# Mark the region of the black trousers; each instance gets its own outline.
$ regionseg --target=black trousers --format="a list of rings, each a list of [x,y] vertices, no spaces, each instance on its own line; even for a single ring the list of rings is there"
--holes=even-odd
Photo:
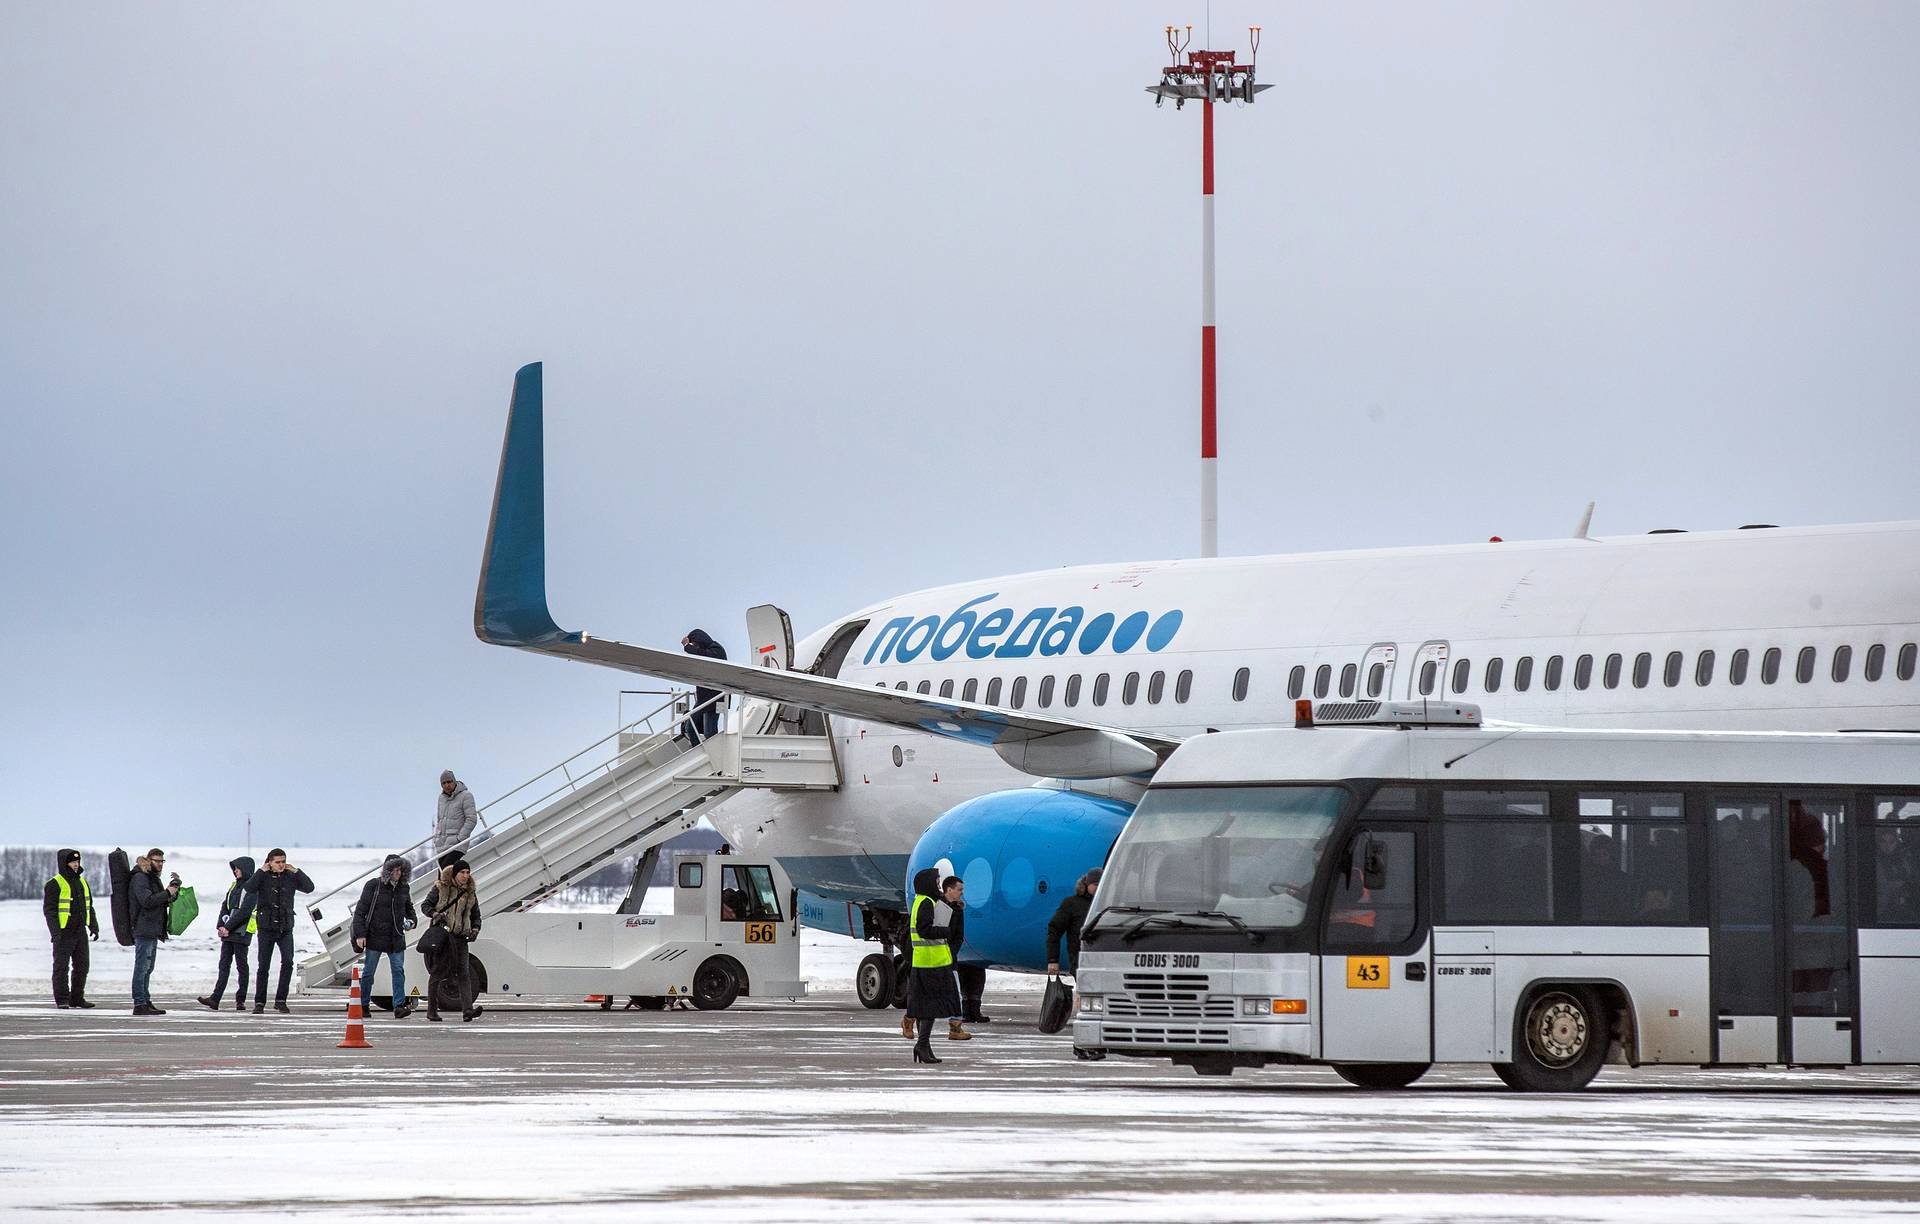
[[[267,997],[266,984],[273,951],[278,948],[280,955],[280,966],[274,1003],[278,1006],[286,1003],[291,981],[294,944],[292,932],[270,933],[263,929],[257,932],[257,963],[255,998],[255,1007],[264,1006]]]
[[[986,982],[986,967],[978,965],[956,963],[955,971],[963,1004],[963,1015],[969,1018],[978,1016]]]
[[[235,984],[235,998],[243,1003],[248,992],[249,966],[249,946],[247,940],[222,940],[217,980],[210,997],[215,1003],[219,1003],[228,983],[230,969],[237,968],[237,978]]]
[[[72,1004],[85,1000],[84,992],[90,964],[90,953],[87,928],[80,921],[70,921],[69,926],[54,936],[52,986],[55,1003]]]
[[[445,946],[431,966],[428,995],[430,1013],[438,1011],[436,1000],[439,996],[439,983],[447,982],[460,1001],[463,1012],[471,1007],[472,993],[468,940],[462,937],[449,935]]]

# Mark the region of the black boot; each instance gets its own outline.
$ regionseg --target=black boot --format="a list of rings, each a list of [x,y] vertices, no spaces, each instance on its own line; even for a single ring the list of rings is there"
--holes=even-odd
[[[918,1019],[917,1024],[918,1040],[913,1051],[915,1064],[937,1064],[944,1061],[933,1055],[930,1042],[933,1023],[932,1019]]]
[[[220,1003],[217,997],[209,996],[200,996],[196,1001],[208,1009],[217,1011],[220,1010]]]

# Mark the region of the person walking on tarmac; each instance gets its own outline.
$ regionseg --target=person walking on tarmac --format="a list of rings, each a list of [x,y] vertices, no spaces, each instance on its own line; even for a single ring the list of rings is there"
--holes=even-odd
[[[266,985],[273,952],[277,949],[280,955],[280,968],[273,1007],[277,1013],[291,1014],[286,1002],[290,986],[294,946],[293,933],[297,917],[296,893],[314,891],[315,885],[305,872],[288,864],[285,850],[275,847],[268,852],[265,865],[251,877],[245,890],[256,897],[257,943],[257,964],[253,1015],[263,1014],[266,1003]]]
[[[964,939],[965,904],[964,899],[964,883],[959,877],[949,876],[942,881],[942,899],[947,912],[936,916],[945,918],[948,932],[946,942],[954,958],[953,968],[963,1008],[949,1018],[948,1040],[969,1040],[973,1037],[964,1027],[964,1023],[977,1017],[979,998],[984,986],[985,970],[983,966],[964,964],[959,959]],[[968,985],[976,982],[971,992]]]
[[[134,1015],[147,1016],[164,1015],[165,1011],[152,1004],[149,985],[157,954],[157,943],[169,937],[170,906],[180,891],[181,883],[178,873],[171,873],[167,884],[161,884],[160,873],[165,865],[165,853],[155,847],[138,859],[129,883],[135,953],[131,989]]]
[[[43,908],[53,945],[52,989],[55,1005],[60,1009],[96,1007],[84,997],[90,961],[89,940],[98,940],[99,928],[89,884],[84,878],[82,855],[77,849],[60,849],[56,855],[56,872],[44,889]]]
[[[1077,963],[1080,946],[1080,935],[1103,871],[1095,867],[1080,878],[1072,895],[1064,899],[1048,923],[1046,938],[1046,957],[1049,975],[1058,976],[1061,967],[1060,944],[1063,934],[1066,940],[1068,955],[1066,962],[1069,974],[1077,974]]]
[[[472,836],[478,821],[476,805],[473,795],[464,783],[456,779],[453,770],[442,770],[440,777],[440,793],[437,802],[434,836],[435,856],[457,849],[465,849],[468,841]]]
[[[448,982],[462,1004],[462,1022],[469,1022],[481,1015],[482,1009],[475,1006],[467,946],[482,928],[479,904],[470,866],[463,860],[458,860],[443,869],[421,906],[432,925],[445,928],[446,944],[430,965],[428,997],[428,1021],[441,1022],[437,1003],[442,993],[440,983]]]
[[[378,874],[364,885],[353,914],[352,938],[355,949],[365,951],[366,960],[360,981],[363,1000],[370,995],[380,959],[384,955],[388,962],[392,987],[393,1019],[406,1019],[414,1009],[405,998],[404,958],[406,933],[416,925],[415,909],[408,884],[410,869],[407,860],[398,855],[387,855]]]
[[[915,894],[910,917],[911,972],[908,985],[906,1015],[915,1022],[918,1037],[913,1053],[915,1064],[939,1064],[942,1060],[933,1055],[930,1042],[934,1020],[960,1015],[962,1006],[952,970],[953,954],[947,942],[948,929],[935,923],[935,903],[940,890],[941,875],[935,868],[925,868],[914,877]]]
[[[247,890],[247,883],[257,869],[254,860],[246,855],[229,860],[234,881],[221,902],[216,932],[222,946],[216,982],[212,994],[196,999],[200,1004],[212,1010],[219,1010],[231,969],[237,971],[235,979],[235,1011],[244,1011],[249,977],[249,948],[255,936],[255,899]]]
[[[724,704],[721,690],[697,686],[695,692],[695,711],[684,726],[690,742],[696,744],[719,733],[721,708]],[[702,629],[692,629],[682,640],[683,651],[698,656],[720,660],[728,658],[724,648]]]

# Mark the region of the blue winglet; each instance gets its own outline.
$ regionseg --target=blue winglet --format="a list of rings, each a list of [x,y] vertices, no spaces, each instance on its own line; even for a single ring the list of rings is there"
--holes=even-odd
[[[474,628],[481,641],[504,646],[532,646],[580,640],[580,635],[559,629],[548,609],[545,589],[542,364],[537,362],[524,365],[516,374],[475,605]]]

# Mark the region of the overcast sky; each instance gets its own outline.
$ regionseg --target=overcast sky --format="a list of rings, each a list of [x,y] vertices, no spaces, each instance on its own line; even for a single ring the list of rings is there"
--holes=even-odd
[[[550,587],[563,625],[668,648],[699,624],[740,654],[746,606],[781,602],[802,632],[890,592],[1036,567],[1192,554],[1197,546],[1198,113],[1151,105],[1166,21],[1205,23],[1205,4],[909,5],[80,5],[9,0],[0,25],[0,842],[236,843],[251,811],[257,842],[407,844],[425,835],[443,766],[488,799],[613,729],[623,675],[480,645],[470,632],[473,591],[513,369],[546,361]],[[1920,393],[1920,4],[1213,4],[1212,8],[1213,43],[1243,49],[1249,22],[1263,24],[1260,102],[1218,115],[1221,551],[1252,553],[1566,535],[1593,498],[1596,533],[1913,518]]]

